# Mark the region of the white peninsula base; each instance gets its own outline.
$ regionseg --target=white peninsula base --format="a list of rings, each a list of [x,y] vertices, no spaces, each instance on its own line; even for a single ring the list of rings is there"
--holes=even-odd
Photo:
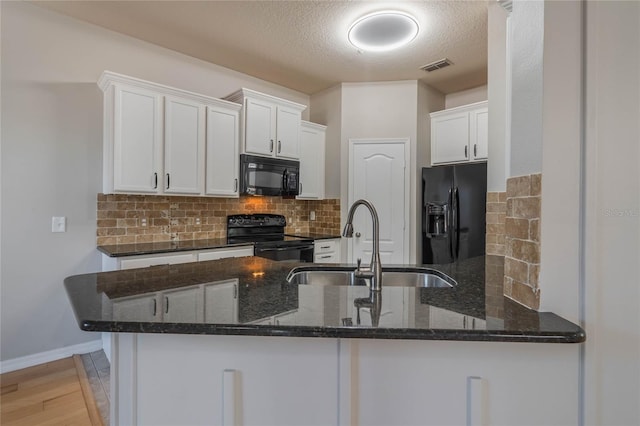
[[[352,339],[200,335],[140,334],[112,333],[111,402],[111,425],[408,425],[574,425],[578,423],[579,403],[579,344],[571,344]]]

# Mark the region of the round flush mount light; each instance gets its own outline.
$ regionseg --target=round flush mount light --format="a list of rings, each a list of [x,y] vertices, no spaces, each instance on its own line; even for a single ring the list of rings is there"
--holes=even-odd
[[[357,48],[364,51],[382,52],[396,49],[410,42],[417,36],[419,29],[416,19],[407,13],[396,11],[384,11],[370,14],[359,19],[351,25],[348,34],[349,41]]]

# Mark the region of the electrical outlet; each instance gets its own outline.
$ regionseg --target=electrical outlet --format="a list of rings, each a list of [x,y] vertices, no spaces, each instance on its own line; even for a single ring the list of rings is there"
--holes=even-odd
[[[310,220],[312,221],[316,220],[316,212],[314,211],[310,211]]]
[[[52,225],[51,232],[57,233],[66,232],[66,217],[52,217]]]

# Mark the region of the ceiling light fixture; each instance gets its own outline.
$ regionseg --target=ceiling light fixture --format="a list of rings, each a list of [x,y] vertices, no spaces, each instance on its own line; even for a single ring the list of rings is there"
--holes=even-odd
[[[412,16],[406,13],[397,11],[384,11],[370,14],[360,18],[351,25],[348,34],[349,41],[357,48],[364,51],[381,52],[396,49],[412,41],[418,35],[419,27],[417,20]]]

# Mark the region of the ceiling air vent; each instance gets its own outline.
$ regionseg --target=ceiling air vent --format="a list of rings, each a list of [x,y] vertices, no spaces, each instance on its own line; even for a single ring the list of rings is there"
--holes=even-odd
[[[449,59],[445,58],[428,64],[420,68],[421,69],[427,72],[431,72],[451,65],[453,64]]]

